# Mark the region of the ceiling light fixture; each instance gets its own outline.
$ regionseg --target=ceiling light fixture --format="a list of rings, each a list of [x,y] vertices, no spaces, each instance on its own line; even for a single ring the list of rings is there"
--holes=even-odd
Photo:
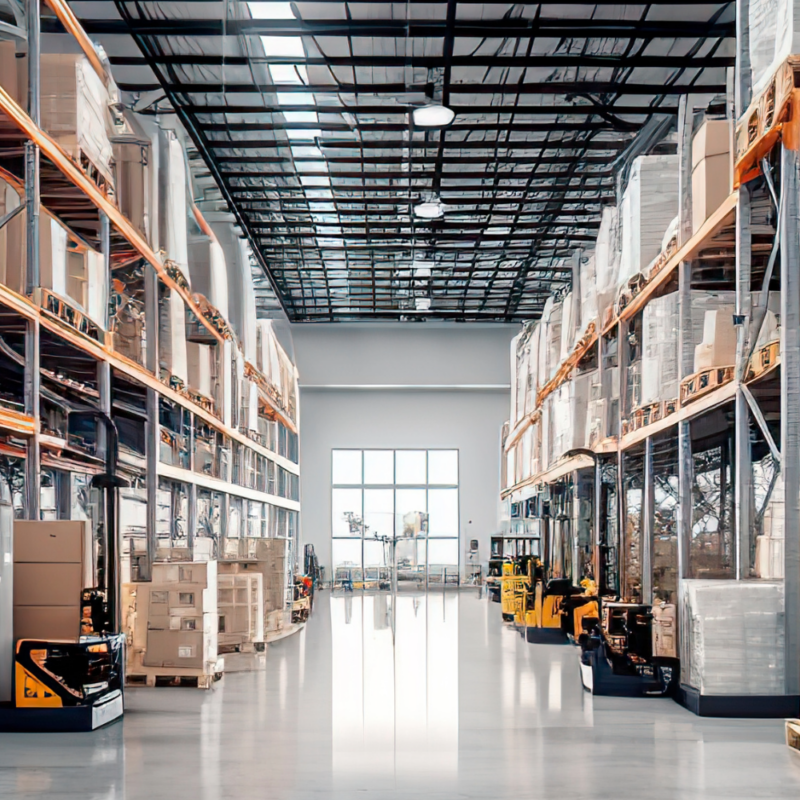
[[[423,128],[442,128],[451,124],[455,117],[455,113],[452,109],[440,104],[430,104],[415,109],[412,113],[413,122],[415,126]]]
[[[428,199],[414,206],[414,214],[418,217],[424,219],[437,219],[444,216],[445,207],[437,195],[433,195]]]

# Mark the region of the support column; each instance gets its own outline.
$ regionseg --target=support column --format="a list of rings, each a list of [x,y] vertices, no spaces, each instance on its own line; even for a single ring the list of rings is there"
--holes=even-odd
[[[193,549],[194,539],[197,523],[197,489],[196,484],[192,481],[188,486],[187,540],[187,546],[191,554],[193,554]],[[193,413],[190,417],[189,448],[189,469],[194,473],[196,468],[195,459],[195,439],[196,419]]]
[[[26,514],[29,519],[39,519],[40,511],[40,350],[39,342],[40,336],[38,319],[27,323],[25,342],[24,402],[26,414],[34,418],[34,432],[27,442],[26,467]],[[26,290],[29,295],[40,285],[39,231],[40,195],[40,159],[38,145],[28,140],[25,145],[26,246]],[[28,114],[36,125],[40,124],[40,0],[26,0],[28,93],[27,104]]]
[[[653,439],[649,435],[645,440],[644,471],[644,480],[642,504],[641,557],[642,583],[642,602],[650,605],[653,601],[653,554],[654,500],[653,451]]]
[[[678,424],[678,459],[679,499],[677,533],[677,569],[679,581],[689,576],[689,561],[691,545],[692,511],[692,489],[693,471],[691,441],[691,426],[687,420]],[[679,246],[685,244],[691,236],[691,141],[693,109],[689,105],[688,97],[682,96],[679,102],[678,133],[679,177],[680,181],[679,202]],[[692,374],[694,363],[694,344],[692,335],[691,293],[692,263],[684,260],[678,268],[679,292],[678,304],[679,314],[678,349],[679,353],[679,381]]]
[[[737,385],[735,400],[734,477],[735,577],[740,580],[750,577],[751,572],[753,491],[750,434],[750,417],[747,400],[741,386]],[[750,346],[748,339],[751,314],[751,197],[749,184],[743,184],[739,190],[739,201],[736,213],[736,296],[735,303],[737,343],[735,379],[738,385],[744,380],[747,366],[746,361]]]
[[[594,513],[593,517],[594,563],[594,578],[598,588],[598,593],[602,594],[601,580],[602,572],[602,528],[601,524],[602,504],[602,467],[600,457],[595,458],[594,475]]]
[[[40,357],[40,328],[38,320],[28,320],[25,337],[24,398],[26,414],[34,419],[34,433],[29,437],[27,442],[25,487],[26,491],[26,518],[38,521],[40,514]]]
[[[159,403],[159,395],[154,389],[148,388],[146,396],[147,421],[146,426],[146,488],[147,510],[146,519],[147,567],[142,579],[149,580],[157,548],[157,509],[158,469],[160,442]],[[144,266],[145,301],[146,368],[154,375],[158,375],[158,280],[155,272],[149,264]]]
[[[106,213],[100,212],[100,249],[103,259],[103,272],[104,290],[103,295],[105,299],[102,318],[98,321],[106,332],[109,327],[109,319],[108,314],[111,260],[110,243],[110,223]],[[111,416],[112,405],[111,386],[111,370],[108,360],[98,361],[97,374],[99,398],[99,411]],[[106,428],[102,425],[98,425],[98,437],[99,453],[104,453],[106,445]]]
[[[572,572],[571,580],[578,586],[583,577],[581,565],[579,535],[580,527],[580,472],[576,470],[572,472],[572,509],[571,520]]]
[[[784,509],[785,607],[785,652],[786,694],[800,695],[800,396],[800,265],[800,153],[783,147],[781,154],[781,199],[785,209],[782,220],[780,258],[781,274],[781,336],[780,340],[781,440],[782,467],[785,495]]]
[[[617,509],[618,513],[617,528],[618,547],[617,560],[619,587],[620,595],[625,597],[626,576],[625,553],[627,545],[626,536],[626,521],[627,513],[625,493],[624,452],[618,448],[617,457]],[[619,390],[617,430],[618,442],[621,438],[623,421],[626,413],[628,356],[628,324],[627,320],[621,320],[618,325],[618,356]]]

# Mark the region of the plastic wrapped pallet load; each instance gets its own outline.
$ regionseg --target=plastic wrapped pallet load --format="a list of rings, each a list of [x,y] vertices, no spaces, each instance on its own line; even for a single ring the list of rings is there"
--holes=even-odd
[[[509,414],[510,428],[514,426],[520,415],[518,410],[520,406],[518,396],[519,387],[518,349],[520,340],[523,335],[522,331],[510,341],[510,377],[511,381],[510,394],[510,410]],[[259,340],[262,351],[259,355],[259,366],[263,357],[263,330],[262,335]]]
[[[732,317],[734,310],[734,305],[728,305],[705,311],[703,339],[695,348],[694,359],[694,371],[697,372],[715,367],[732,365],[735,361],[736,355],[736,342],[737,338]]]
[[[169,375],[177,377],[186,384],[188,380],[186,337],[186,322],[185,307],[183,299],[176,291],[165,287],[165,300],[160,311],[159,339],[160,361],[162,368],[167,370]]]
[[[525,414],[531,414],[536,408],[538,390],[540,383],[538,369],[538,358],[542,326],[538,323],[534,325],[532,332],[529,349],[528,370],[526,388]]]
[[[674,292],[650,301],[645,307],[643,314],[641,385],[639,404],[645,405],[662,400],[677,399],[679,392],[678,348],[678,293]],[[719,315],[714,315],[714,325],[708,330],[713,346],[702,349],[707,352],[706,360],[716,360],[728,357],[728,352],[721,340],[730,335],[726,330],[727,320],[732,320],[732,305],[734,298],[733,292],[709,292],[697,290],[691,292],[692,312],[692,343],[695,349],[703,345],[707,312],[719,311]],[[718,351],[713,344],[717,320],[720,327],[720,347]],[[728,366],[730,362],[710,366]]]
[[[530,346],[530,329],[527,325],[515,340],[516,344],[515,361],[513,366],[514,380],[516,385],[514,422],[521,419],[526,412],[527,381],[529,369],[529,362],[531,353]]]
[[[678,210],[679,183],[678,178],[678,156],[656,155],[652,156],[642,156],[634,160],[620,209],[622,235],[620,265],[618,285],[622,285],[635,275],[643,270],[659,255],[664,234]]]
[[[681,681],[705,695],[781,695],[785,692],[784,652],[785,648],[784,617],[784,588],[782,582],[710,580],[685,580],[680,582],[681,654]]]
[[[580,300],[581,310],[578,337],[585,331],[590,322],[597,320],[598,312],[597,290],[596,286],[595,253],[583,258],[581,264],[580,291]]]
[[[796,0],[749,0],[749,50],[753,92],[755,97],[764,90],[782,62],[790,55],[800,53],[800,2]]]
[[[85,156],[110,186],[114,186],[113,161],[113,150],[109,137],[110,122],[108,118],[109,95],[107,89],[85,56],[74,54],[43,53],[40,58],[41,104],[41,127],[79,164]],[[27,92],[27,71],[17,68],[21,87]]]
[[[187,354],[187,363],[188,385],[195,391],[209,398],[213,398],[211,375],[212,375],[211,346],[193,342],[187,342],[186,346]]]
[[[620,255],[620,233],[618,212],[616,207],[603,207],[594,254],[595,290],[595,299],[597,306],[597,316],[602,324],[607,309],[614,305],[619,279]]]
[[[563,302],[558,302],[553,305],[547,324],[547,369],[545,374],[548,381],[552,379],[561,363],[561,338],[563,314]]]
[[[778,473],[773,489],[763,513],[761,529],[761,533],[756,537],[756,550],[755,563],[756,575],[763,579],[784,579],[784,498],[783,477]]]

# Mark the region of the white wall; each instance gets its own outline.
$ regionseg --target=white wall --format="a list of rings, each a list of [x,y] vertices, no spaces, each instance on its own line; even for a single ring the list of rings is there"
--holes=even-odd
[[[331,555],[331,450],[338,448],[450,448],[459,449],[461,546],[462,563],[467,539],[479,538],[482,562],[488,558],[490,535],[498,529],[500,482],[500,430],[509,413],[509,343],[519,327],[510,325],[453,325],[428,323],[416,326],[396,324],[294,325],[292,331],[300,380],[301,429],[300,444],[301,474],[301,544],[313,543],[321,563],[330,575]]]

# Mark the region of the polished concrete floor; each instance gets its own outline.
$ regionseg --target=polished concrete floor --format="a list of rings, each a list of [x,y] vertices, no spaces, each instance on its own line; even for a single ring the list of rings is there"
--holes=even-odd
[[[649,798],[800,798],[800,755],[784,746],[781,721],[699,720],[671,701],[592,698],[581,690],[575,652],[571,647],[531,646],[501,624],[499,607],[464,591],[416,596],[401,594],[393,611],[391,597],[322,594],[305,632],[270,647],[267,673],[227,675],[211,692],[182,688],[129,690],[125,720],[92,735],[0,735],[0,798],[123,798],[130,800],[249,798],[416,800],[494,799]]]

